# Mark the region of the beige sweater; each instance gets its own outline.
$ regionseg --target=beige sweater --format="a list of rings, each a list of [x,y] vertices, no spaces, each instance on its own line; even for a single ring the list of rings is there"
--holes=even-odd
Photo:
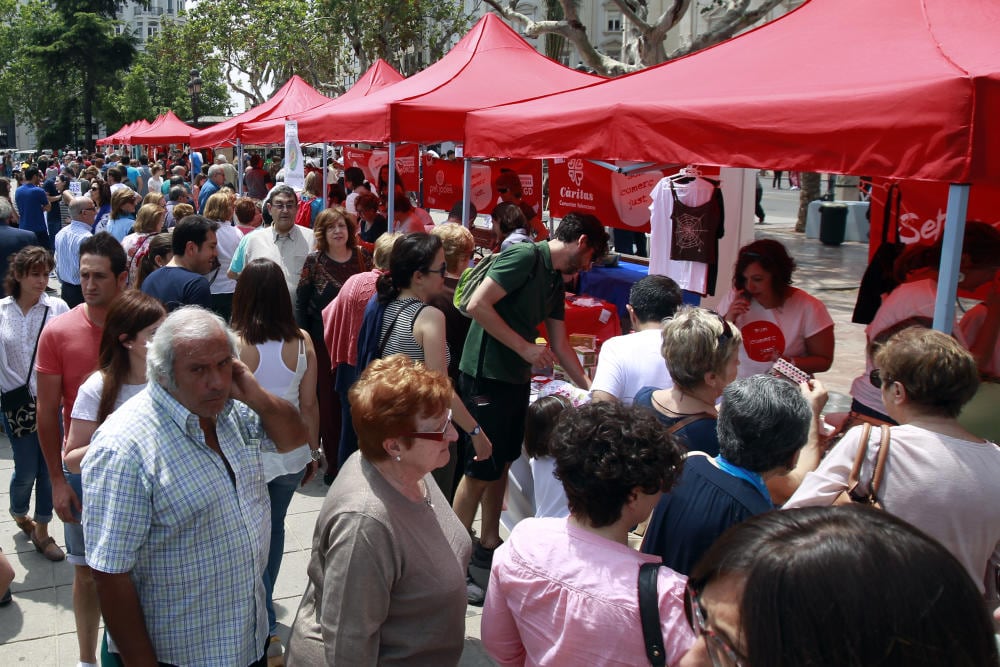
[[[471,539],[429,474],[425,479],[433,507],[407,499],[390,485],[373,465],[356,452],[345,464],[328,493],[315,527],[307,584],[292,629],[287,656],[288,667],[328,665],[457,665],[463,649],[466,607],[465,576],[471,550]]]

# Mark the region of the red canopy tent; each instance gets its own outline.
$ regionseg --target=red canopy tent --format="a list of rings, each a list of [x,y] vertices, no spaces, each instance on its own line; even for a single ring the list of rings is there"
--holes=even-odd
[[[374,142],[409,142],[426,143],[461,139],[466,114],[471,110],[539,96],[591,84],[602,79],[566,67],[541,55],[514,31],[495,15],[487,13],[443,58],[426,69],[388,88],[352,102],[338,105],[334,108],[320,108],[297,115],[299,139],[303,141]]]
[[[950,182],[934,328],[951,331],[969,183],[1000,183],[1000,62],[994,36],[1000,32],[1000,4],[993,0],[809,0],[798,9],[766,25],[696,54],[586,89],[472,114],[466,124],[465,151],[473,155],[533,157],[546,156],[663,160],[737,167],[772,166],[779,169],[820,171]]]
[[[352,87],[343,94],[333,99],[325,98],[326,102],[308,111],[317,113],[368,95],[403,80],[405,78],[383,59],[378,59],[358,80]],[[242,140],[244,144],[279,144],[284,142],[284,123],[286,118],[294,120],[307,111],[299,110],[295,113],[271,114],[268,119],[261,118],[254,122],[243,125]],[[302,136],[300,130],[300,141]]]
[[[238,140],[247,143],[242,134],[245,125],[252,122],[285,116],[317,107],[332,99],[319,93],[298,75],[293,75],[272,97],[262,104],[214,126],[192,133],[189,142],[192,148],[212,147],[234,145]]]
[[[140,132],[133,132],[127,141],[131,144],[158,145],[176,143],[187,143],[190,136],[196,129],[180,120],[171,110],[159,118],[148,128]]]
[[[119,139],[120,142],[126,144],[130,144],[130,138],[133,134],[144,131],[150,128],[153,125],[145,119],[139,119],[127,131],[122,133]]]
[[[993,0],[811,0],[785,16],[714,47],[662,65],[583,89],[473,114],[467,123],[465,151],[471,155],[532,157],[555,156],[643,160],[660,160],[739,167],[772,166],[776,168],[961,182],[1000,181],[1000,56],[995,43],[1000,27],[1000,4]]]
[[[136,122],[134,121],[129,123],[125,123],[119,130],[107,136],[96,141],[96,145],[111,145],[120,140],[120,137],[124,135]]]

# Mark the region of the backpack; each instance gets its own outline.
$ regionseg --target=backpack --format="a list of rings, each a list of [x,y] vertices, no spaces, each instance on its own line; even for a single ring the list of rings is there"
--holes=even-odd
[[[472,315],[468,311],[468,306],[473,294],[485,278],[495,260],[513,247],[520,244],[516,244],[503,251],[494,253],[485,257],[473,267],[464,270],[455,288],[453,303],[457,310],[463,315],[471,319]],[[528,281],[535,275],[540,259],[540,251],[534,245],[535,261],[529,276]]]
[[[307,228],[307,229],[312,228],[312,206],[313,198],[308,199],[299,196],[295,220],[295,224]]]

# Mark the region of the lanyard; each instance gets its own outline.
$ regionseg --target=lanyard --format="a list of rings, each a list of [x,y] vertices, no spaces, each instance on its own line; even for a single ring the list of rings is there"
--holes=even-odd
[[[720,455],[715,458],[716,465],[725,472],[735,477],[746,480],[758,490],[764,498],[773,503],[769,492],[760,474],[752,472],[728,462],[723,456]]]

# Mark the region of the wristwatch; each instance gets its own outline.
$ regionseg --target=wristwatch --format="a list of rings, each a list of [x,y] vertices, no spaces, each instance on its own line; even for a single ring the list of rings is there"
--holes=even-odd
[[[477,423],[474,428],[467,432],[470,437],[473,437],[477,436],[483,432],[482,427]]]
[[[323,450],[320,448],[316,449],[310,450],[311,458],[313,462],[319,462],[323,457]]]

